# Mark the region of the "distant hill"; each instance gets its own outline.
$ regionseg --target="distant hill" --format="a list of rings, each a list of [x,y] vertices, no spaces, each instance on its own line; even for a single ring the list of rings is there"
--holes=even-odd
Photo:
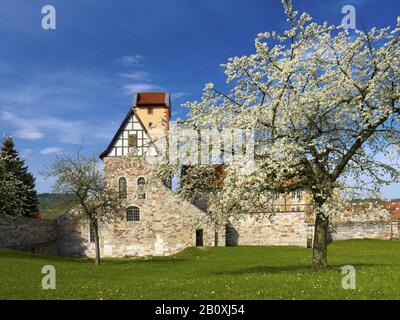
[[[70,195],[61,194],[47,193],[43,193],[38,195],[39,205],[39,209],[42,214],[42,219],[48,219],[52,220],[57,219],[61,215],[68,211],[73,205],[72,200]]]

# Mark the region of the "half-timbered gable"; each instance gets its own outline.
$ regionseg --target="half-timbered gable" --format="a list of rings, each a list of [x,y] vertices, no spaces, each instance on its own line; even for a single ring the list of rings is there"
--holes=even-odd
[[[101,160],[105,157],[115,157],[132,155],[135,156],[156,156],[156,149],[152,143],[151,138],[147,130],[141,120],[132,108],[128,113],[114,137],[105,151],[100,156]]]

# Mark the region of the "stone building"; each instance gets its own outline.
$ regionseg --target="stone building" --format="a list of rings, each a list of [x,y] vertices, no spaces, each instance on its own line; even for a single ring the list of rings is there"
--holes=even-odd
[[[121,198],[127,203],[126,216],[124,220],[115,222],[114,225],[102,228],[100,236],[101,251],[103,256],[119,257],[126,256],[170,255],[190,246],[239,245],[290,245],[307,246],[307,240],[310,235],[310,225],[306,218],[305,208],[310,200],[299,191],[278,198],[275,205],[276,211],[273,215],[255,214],[245,219],[231,223],[222,231],[201,224],[206,212],[198,207],[180,199],[166,186],[161,183],[149,190],[144,186],[154,167],[141,159],[142,156],[151,157],[157,155],[157,149],[151,142],[169,130],[169,124],[171,113],[171,101],[168,93],[137,93],[125,118],[104,152],[100,156],[104,165],[105,176],[108,184],[119,190]],[[59,250],[61,254],[94,256],[94,245],[89,224],[75,224],[71,215],[66,214],[59,219]]]
[[[174,254],[188,247],[197,246],[252,245],[288,245],[311,247],[313,232],[313,220],[310,195],[299,190],[275,197],[272,212],[252,212],[244,218],[229,223],[221,230],[205,224],[206,208],[203,203],[192,204],[179,198],[169,187],[161,183],[149,186],[148,179],[156,168],[143,159],[144,153],[150,158],[157,155],[158,149],[151,142],[169,130],[171,107],[170,96],[166,93],[139,93],[134,96],[132,105],[117,131],[107,147],[101,155],[107,183],[115,188],[126,205],[126,211],[123,219],[119,219],[110,225],[100,227],[100,248],[102,257],[151,256],[162,256]],[[0,247],[52,254],[93,257],[95,253],[93,234],[87,222],[76,222],[72,211],[59,217],[58,221],[49,221],[7,216],[0,217]],[[399,223],[398,219],[391,221],[333,221],[334,239],[370,238],[387,239],[398,239],[400,235]],[[400,211],[398,203],[388,204],[394,218]]]
[[[147,188],[146,183],[155,167],[143,160],[143,156],[149,157],[156,156],[157,152],[156,148],[151,142],[168,130],[171,111],[171,107],[169,94],[163,93],[137,93],[133,99],[133,104],[107,148],[100,156],[103,162],[106,181],[111,186],[118,190],[120,197],[126,204],[126,214],[124,219],[117,221],[112,225],[102,227],[100,231],[100,247],[102,256],[107,257],[140,256],[156,256],[171,255],[191,246],[206,246],[225,245],[225,237],[224,230],[216,230],[212,227],[201,224],[206,213],[191,203],[182,200],[167,186],[160,182],[158,185]],[[88,223],[75,223],[72,214],[66,214],[59,218],[59,248],[60,254],[94,256],[95,252],[93,235]]]
[[[212,227],[200,224],[206,214],[205,210],[181,199],[168,187],[161,183],[157,187],[146,188],[146,182],[155,167],[142,160],[145,154],[147,159],[157,155],[157,148],[152,142],[169,130],[169,125],[171,114],[171,103],[169,93],[138,93],[134,96],[132,105],[117,131],[107,147],[100,156],[103,162],[106,180],[108,184],[118,190],[126,205],[126,215],[124,219],[116,222],[112,225],[101,228],[100,237],[101,255],[107,257],[171,255],[191,246],[258,245],[289,245],[306,246],[311,233],[310,223],[307,219],[306,209],[310,199],[299,190],[288,195],[277,197],[274,214],[251,214],[248,218],[231,223],[222,230],[216,230]],[[59,236],[59,254],[94,256],[95,251],[92,234],[88,223],[74,223],[71,213],[60,217],[58,222]]]

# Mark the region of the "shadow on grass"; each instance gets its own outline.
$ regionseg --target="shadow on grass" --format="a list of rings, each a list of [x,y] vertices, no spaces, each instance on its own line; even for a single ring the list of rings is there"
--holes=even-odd
[[[112,259],[104,259],[102,260],[103,262],[108,264],[110,263],[118,265],[133,264],[151,264],[155,263],[164,264],[173,264],[191,261],[187,259],[171,258],[173,259],[164,259],[160,257],[156,257],[158,258],[147,259],[143,258],[132,258]],[[92,260],[91,258],[90,261]]]
[[[29,260],[45,260],[59,262],[87,262],[91,259],[84,257],[63,256],[57,255],[32,253],[18,250],[6,249],[0,248],[0,254],[2,258],[14,259]]]
[[[94,258],[84,257],[67,256],[44,254],[40,254],[27,252],[18,250],[6,249],[0,248],[0,255],[2,259],[12,259],[36,261],[40,261],[44,260],[50,262],[81,263],[85,263],[94,264]],[[101,264],[112,264],[116,265],[133,264],[131,263],[140,264],[156,263],[171,264],[185,262],[190,261],[190,258],[177,257],[172,256],[168,257],[135,257],[113,258],[101,258]]]
[[[303,264],[299,265],[281,266],[259,266],[248,268],[246,268],[230,271],[217,272],[213,274],[220,275],[227,275],[238,276],[248,274],[274,274],[290,272],[304,273],[317,272],[321,272],[332,271],[341,272],[341,268],[346,264],[333,264],[329,265],[324,269],[319,270],[315,271],[312,269],[310,265]],[[387,264],[371,264],[360,263],[356,264],[350,264],[356,268],[360,267],[371,267],[384,266]]]

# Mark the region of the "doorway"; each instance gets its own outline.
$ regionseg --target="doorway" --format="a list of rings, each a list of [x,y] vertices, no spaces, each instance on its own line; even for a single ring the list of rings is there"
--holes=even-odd
[[[203,229],[197,229],[196,232],[196,246],[198,247],[202,247],[203,245]]]

